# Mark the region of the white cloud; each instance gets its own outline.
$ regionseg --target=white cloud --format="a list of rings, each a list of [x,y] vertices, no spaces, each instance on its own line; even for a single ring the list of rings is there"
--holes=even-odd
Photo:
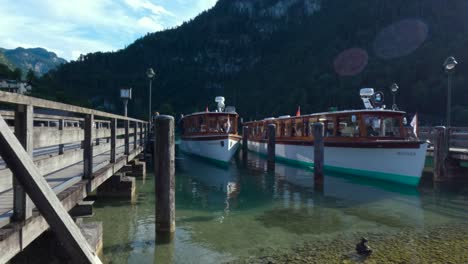
[[[149,17],[143,17],[138,20],[138,25],[143,28],[145,28],[149,31],[159,31],[163,29],[163,27],[153,19]]]
[[[25,47],[43,47],[58,54],[68,60],[75,60],[81,54],[99,51],[111,51],[121,49],[148,32],[158,31],[178,25],[182,22],[209,8],[215,4],[216,0],[44,0],[40,1],[18,0],[14,1],[8,0],[0,0],[0,47],[8,48]]]

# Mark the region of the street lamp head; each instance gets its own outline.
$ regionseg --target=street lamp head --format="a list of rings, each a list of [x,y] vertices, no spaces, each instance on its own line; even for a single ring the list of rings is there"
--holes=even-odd
[[[147,77],[150,79],[154,78],[155,74],[154,70],[152,68],[148,68],[146,72]]]
[[[398,91],[399,87],[398,86],[396,83],[393,83],[390,87],[392,93],[394,94]]]
[[[444,68],[447,70],[445,71],[450,71],[454,69],[458,63],[457,62],[453,56],[451,56],[447,58],[444,63]]]

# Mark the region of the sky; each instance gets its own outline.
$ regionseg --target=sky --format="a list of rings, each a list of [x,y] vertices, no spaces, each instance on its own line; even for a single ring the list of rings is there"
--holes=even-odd
[[[54,52],[59,56],[67,60],[75,60],[82,54],[99,51],[114,51],[124,48],[146,33],[159,31],[177,26],[215,5],[218,0],[0,0],[0,47],[11,49],[19,47],[28,48],[41,47]]]

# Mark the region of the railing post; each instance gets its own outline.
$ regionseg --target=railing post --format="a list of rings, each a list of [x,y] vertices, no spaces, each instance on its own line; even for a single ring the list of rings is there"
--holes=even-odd
[[[138,140],[138,124],[135,120],[134,125],[134,136],[133,134],[134,140],[133,144],[134,148],[133,147],[134,151],[137,149],[138,144],[137,140],[138,142],[137,138]]]
[[[110,161],[111,163],[115,163],[116,161],[116,137],[117,123],[117,119],[113,118],[111,121],[110,126],[111,133],[110,142],[111,146],[110,155]]]
[[[83,178],[88,179],[92,178],[93,170],[93,145],[92,138],[93,130],[94,116],[95,115],[89,114],[85,116],[84,128],[84,132],[83,151],[84,169]]]
[[[275,151],[276,147],[275,146],[276,142],[275,141],[276,129],[276,125],[274,124],[268,124],[268,135],[267,154],[267,167],[268,171],[274,171],[275,169]]]
[[[65,126],[65,121],[64,119],[60,119],[59,122],[59,129],[62,134]],[[59,144],[59,148],[58,151],[59,155],[64,154],[64,144]]]
[[[140,146],[144,146],[144,140],[143,123],[139,123],[140,135]]]
[[[33,157],[33,105],[17,105],[15,113],[15,134],[19,141],[31,158]],[[23,187],[19,182],[15,175],[13,175],[13,214],[12,219],[16,221],[23,221],[32,216],[32,203],[25,191]]]
[[[128,120],[124,120],[125,137],[124,142],[124,153],[125,155],[129,155],[130,152],[129,147],[129,122]]]
[[[314,132],[314,169],[314,188],[317,190],[323,190],[324,178],[323,170],[324,166],[324,142],[323,138],[324,132],[324,124],[319,122],[313,124]]]
[[[158,115],[155,120],[155,134],[159,135],[155,137],[154,150],[154,165],[156,205],[156,236],[159,241],[161,237],[158,238],[158,234],[163,237],[172,240],[175,229],[175,158],[174,125],[174,119],[172,116]]]

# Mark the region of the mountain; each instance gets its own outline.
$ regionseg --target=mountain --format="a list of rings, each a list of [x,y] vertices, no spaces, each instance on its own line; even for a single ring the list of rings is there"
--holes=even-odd
[[[23,74],[26,74],[31,68],[37,76],[41,76],[46,73],[50,70],[55,68],[60,65],[66,63],[67,61],[59,57],[54,53],[46,50],[42,48],[33,48],[27,49],[19,47],[15,49],[6,49],[0,48],[0,63],[7,65],[10,69],[19,68],[22,70]]]
[[[148,66],[155,69],[156,77],[153,83],[153,107],[163,113],[177,114],[203,110],[207,105],[214,106],[213,97],[224,94],[228,105],[234,105],[245,120],[294,113],[300,104],[302,113],[324,111],[335,106],[339,109],[362,108],[358,92],[361,87],[373,87],[386,93],[387,105],[391,105],[389,86],[396,81],[400,88],[396,97],[399,107],[412,113],[417,112],[424,123],[439,124],[444,117],[447,77],[442,67],[445,58],[452,55],[460,62],[454,75],[453,122],[459,125],[468,125],[468,93],[464,92],[468,80],[462,73],[468,70],[463,62],[468,60],[467,48],[468,44],[468,2],[464,0],[444,1],[440,0],[390,1],[360,0],[219,0],[213,8],[176,28],[146,35],[124,49],[114,52],[98,52],[81,56],[79,60],[62,65],[44,77],[39,94],[48,95],[55,94],[62,100],[112,111],[121,111],[118,89],[122,87],[133,87],[134,98],[129,105],[129,112],[134,116],[145,117],[147,106],[148,82],[145,73]]]

